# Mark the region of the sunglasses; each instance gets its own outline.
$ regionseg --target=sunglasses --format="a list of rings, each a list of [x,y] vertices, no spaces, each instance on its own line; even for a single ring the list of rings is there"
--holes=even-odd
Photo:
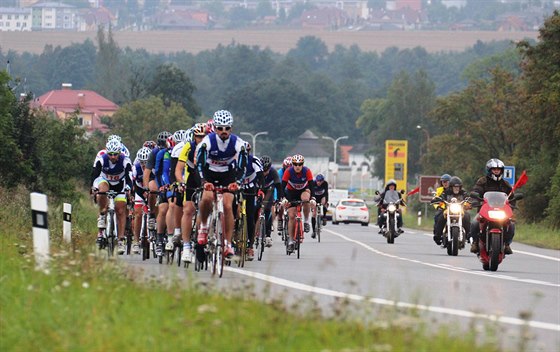
[[[303,166],[303,163],[292,163],[292,164],[294,167],[297,166]]]
[[[111,152],[107,154],[110,156],[117,156],[121,154],[120,152]]]
[[[229,131],[231,130],[231,126],[218,126],[215,128],[219,131]]]

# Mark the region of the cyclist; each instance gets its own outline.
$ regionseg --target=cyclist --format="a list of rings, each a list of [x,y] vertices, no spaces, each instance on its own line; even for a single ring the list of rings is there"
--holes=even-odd
[[[321,219],[323,227],[326,225],[326,213],[328,205],[328,183],[322,174],[318,174],[315,179],[313,187],[313,197],[317,203],[317,206],[323,206],[322,218]],[[312,239],[316,237],[316,217],[317,207],[313,208],[312,225],[313,231],[312,235]]]
[[[189,140],[190,130],[177,130],[172,136],[173,143],[175,144],[170,151],[170,157],[169,180],[170,184],[174,186],[172,198],[169,202],[169,212],[174,226],[172,239],[167,242],[167,250],[173,250],[173,244],[180,244],[181,238],[181,221],[183,210],[183,190],[176,181],[176,175],[175,171],[178,163],[178,159],[181,151],[186,142]]]
[[[143,181],[144,188],[147,184],[149,192],[147,196],[148,200],[149,209],[148,230],[156,230],[156,213],[157,209],[155,205],[156,201],[158,188],[153,170],[156,164],[156,157],[160,150],[166,147],[167,139],[170,135],[170,133],[166,131],[161,131],[157,137],[157,145],[153,148],[144,168]]]
[[[279,206],[276,208],[277,226],[278,235],[281,235],[283,230],[284,208],[283,206]],[[292,160],[291,156],[287,157],[283,160],[282,169],[279,170],[278,173],[280,180],[282,180],[285,170],[292,166]],[[277,192],[277,195],[276,193],[277,199],[282,199],[280,198]],[[284,189],[284,187],[281,188]]]
[[[191,243],[192,219],[195,214],[196,209],[193,200],[193,196],[196,190],[201,185],[199,175],[196,171],[194,162],[195,158],[195,151],[196,147],[206,135],[206,124],[202,123],[197,123],[191,130],[193,136],[191,141],[186,142],[181,150],[175,172],[177,182],[184,186],[183,213],[181,219],[181,230],[183,242],[183,250],[181,258],[182,261],[191,263],[194,262],[194,255]]]
[[[147,205],[147,200],[145,194],[147,187],[144,186],[143,181],[143,172],[151,151],[148,147],[143,147],[137,151],[136,158],[137,162],[134,163],[132,171],[132,178],[134,186],[134,215],[135,213],[134,222],[134,241],[132,245],[132,252],[137,254],[140,253],[139,243],[142,218],[142,210],[143,206]]]
[[[112,140],[106,143],[106,152],[100,159],[95,161],[92,173],[93,192],[100,192],[101,194],[97,194],[97,199],[99,207],[98,227],[101,231],[106,228],[106,215],[108,204],[107,195],[103,194],[111,190],[118,193],[115,199],[115,209],[117,221],[118,254],[122,254],[125,252],[124,233],[127,213],[126,211],[127,193],[132,189],[132,181],[130,177],[132,170],[131,160],[122,153],[122,144],[116,140]],[[98,241],[102,240],[98,236]]]
[[[256,214],[257,210],[255,200],[256,202],[256,195],[262,199],[265,196],[261,188],[264,179],[263,172],[263,167],[260,160],[251,153],[251,147],[249,143],[245,143],[245,149],[247,153],[247,164],[243,181],[241,187],[243,191],[243,195],[246,201],[247,229],[248,236],[247,257],[248,262],[254,260],[254,252],[253,248],[255,236]]]
[[[272,240],[271,236],[272,228],[272,206],[275,201],[284,197],[281,179],[277,170],[272,165],[270,157],[265,155],[261,157],[261,162],[263,166],[263,171],[264,179],[262,188],[265,195],[263,200],[265,205],[266,232],[265,247],[272,247]]]
[[[311,170],[304,166],[304,156],[297,154],[291,158],[292,165],[283,173],[282,184],[285,191],[285,198],[284,205],[288,210],[289,219],[288,230],[290,237],[288,245],[288,249],[293,251],[295,238],[295,223],[296,209],[291,202],[301,200],[303,203],[303,214],[304,232],[310,232],[310,211],[311,189],[313,180],[313,176]]]
[[[198,232],[197,242],[202,245],[207,244],[208,232],[208,226],[207,221],[212,208],[215,187],[227,187],[228,191],[223,194],[223,200],[225,220],[225,242],[224,255],[230,259],[234,254],[231,241],[234,224],[234,219],[232,205],[234,197],[231,192],[236,192],[239,188],[239,183],[243,179],[247,161],[247,157],[245,149],[245,142],[240,138],[232,133],[233,118],[230,112],[226,110],[219,110],[214,113],[213,118],[216,132],[207,135],[196,148],[196,163],[204,190],[200,204],[200,224]]]
[[[433,238],[434,242],[439,245],[441,244],[441,236],[438,235],[437,230],[437,226],[438,222],[440,222],[443,217],[443,213],[445,209],[445,203],[437,203],[433,205],[436,210],[434,217]],[[441,197],[444,192],[448,189],[450,183],[451,177],[449,174],[443,174],[440,178],[440,186],[436,190],[434,197]]]

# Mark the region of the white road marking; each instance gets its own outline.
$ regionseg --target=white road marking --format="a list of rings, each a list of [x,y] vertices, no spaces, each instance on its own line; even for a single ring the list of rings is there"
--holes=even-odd
[[[349,294],[344,292],[321,288],[268,275],[230,267],[224,267],[225,270],[242,275],[269,282],[278,285],[307,292],[334,297],[339,297],[359,301],[363,301],[381,305],[392,306],[404,308],[415,309],[437,313],[450,315],[467,318],[482,319],[514,325],[526,325],[540,329],[556,331],[560,331],[560,325],[538,321],[526,320],[510,317],[493,315],[476,313],[468,311],[435,306],[422,305],[405,302],[389,300],[380,298],[372,298],[354,294]]]
[[[345,240],[356,244],[370,251],[380,255],[400,260],[441,269],[454,271],[468,274],[502,279],[512,281],[528,283],[534,285],[536,284],[545,286],[560,287],[560,284],[543,281],[528,279],[523,279],[511,276],[481,271],[474,271],[467,269],[449,265],[435,264],[413,259],[401,257],[396,255],[383,252],[372,247],[364,243],[348,237],[344,235],[328,229],[322,231],[326,231]]]

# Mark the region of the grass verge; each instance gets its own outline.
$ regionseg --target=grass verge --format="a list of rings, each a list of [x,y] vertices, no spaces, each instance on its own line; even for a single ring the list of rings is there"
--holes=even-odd
[[[88,252],[86,243],[92,243],[94,236],[81,229],[81,220],[95,225],[95,214],[85,214],[86,206],[78,205],[74,232],[75,248],[67,247],[60,239],[61,220],[51,213],[59,207],[52,207],[49,219],[52,233],[51,250],[52,258],[47,270],[35,270],[32,252],[30,216],[28,194],[11,194],[9,198],[3,191],[0,195],[0,281],[3,285],[0,294],[0,351],[96,351],[135,350],[284,351],[469,351],[473,350],[498,351],[500,347],[493,341],[481,341],[474,328],[466,332],[443,328],[434,329],[428,320],[419,319],[415,312],[400,314],[379,314],[364,321],[350,318],[344,311],[344,305],[339,302],[340,315],[327,319],[318,311],[310,309],[296,314],[277,301],[266,304],[249,299],[241,293],[227,297],[217,292],[203,291],[186,282],[167,285],[140,280],[124,265],[104,260]]]

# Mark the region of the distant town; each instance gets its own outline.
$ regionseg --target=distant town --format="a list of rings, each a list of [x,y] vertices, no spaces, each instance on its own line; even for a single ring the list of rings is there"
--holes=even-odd
[[[20,0],[0,0],[0,31],[96,31],[100,26],[118,31],[239,29],[290,29],[309,28],[332,31],[431,30],[454,30],[467,31],[471,30],[506,31],[537,31],[547,17],[556,9],[560,9],[560,0],[360,0],[239,0],[235,1],[221,0],[192,1],[186,0],[77,0],[55,1]]]

